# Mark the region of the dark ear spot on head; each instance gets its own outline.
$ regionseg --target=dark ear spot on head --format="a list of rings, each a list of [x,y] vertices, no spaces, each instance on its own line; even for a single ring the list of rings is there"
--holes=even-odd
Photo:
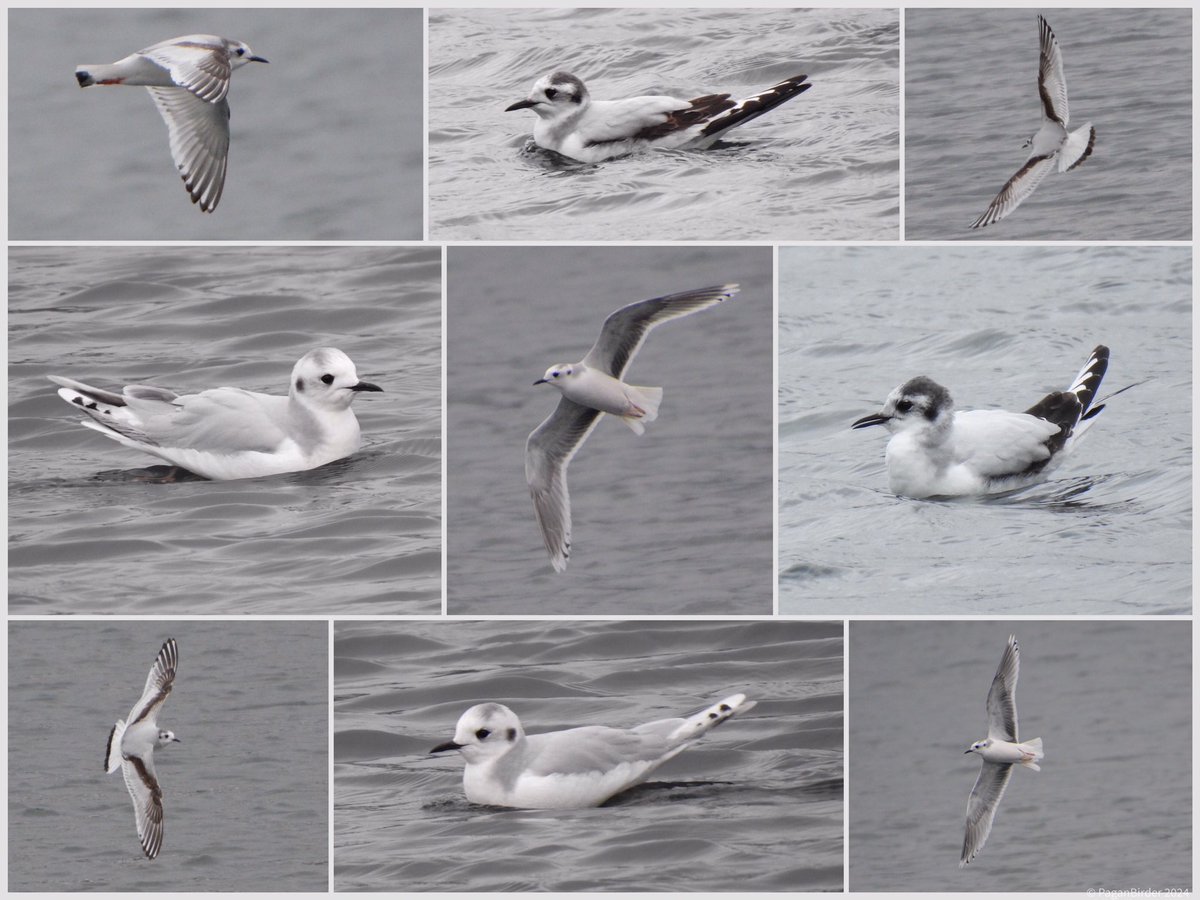
[[[507,730],[506,737],[509,742],[511,742],[515,740],[517,734],[515,728],[511,728]]]
[[[297,392],[303,392],[304,388],[304,380],[301,378],[297,378],[295,386]]]

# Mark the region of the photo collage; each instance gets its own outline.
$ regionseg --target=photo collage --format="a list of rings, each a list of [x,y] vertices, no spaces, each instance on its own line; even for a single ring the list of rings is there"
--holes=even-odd
[[[1196,754],[1193,586],[1193,0],[1146,5],[927,4],[471,6],[386,0],[356,6],[175,6],[7,5],[7,824],[5,893],[391,894],[582,893],[1157,896],[1192,892]]]

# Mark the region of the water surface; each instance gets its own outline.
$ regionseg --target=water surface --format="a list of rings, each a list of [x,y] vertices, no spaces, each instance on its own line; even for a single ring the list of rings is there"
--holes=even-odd
[[[459,9],[430,11],[430,235],[436,239],[561,240],[724,240],[893,239],[898,237],[898,19],[896,9]],[[598,100],[660,93],[687,98],[729,92],[746,97],[794,75],[808,74],[813,88],[730,134],[728,148],[704,151],[656,151],[594,166],[562,165],[541,151],[528,152],[535,115],[527,110],[505,113],[506,106],[526,97],[535,79],[562,68],[581,77]]]
[[[453,248],[448,254],[448,608],[451,613],[597,614],[770,613],[772,550],[772,272],[770,248]],[[665,388],[658,419],[639,437],[614,417],[604,415],[570,464],[568,476],[573,517],[572,554],[565,574],[552,570],[535,519],[523,468],[526,437],[557,405],[560,394],[548,385],[533,386],[551,364],[580,361],[599,334],[603,319],[620,306],[650,297],[727,282],[740,282],[742,293],[724,303],[653,329],[625,376],[631,383]]]
[[[59,621],[10,623],[8,650],[8,888],[13,891],[106,891],[115,895],[136,891],[324,891],[328,879],[327,626],[324,622],[170,622]],[[102,771],[108,733],[139,698],[149,670],[163,642],[171,636],[179,643],[179,666],[174,688],[160,715],[159,725],[174,731],[181,741],[156,751],[155,764],[164,795],[164,845],[154,862],[145,860],[137,836],[131,800],[120,774]]]
[[[851,622],[850,627],[850,807],[849,811],[850,889],[854,891],[1048,891],[1192,889],[1192,626],[1190,622],[1024,622],[974,623],[930,622]],[[980,768],[979,758],[963,751],[987,733],[986,696],[1009,634],[1016,633],[1022,653],[1017,699],[1019,738],[1043,738],[1046,756],[1039,771],[1015,770],[984,849],[967,868],[959,870],[967,800]]]
[[[441,531],[440,260],[439,249],[303,248],[58,248],[17,248],[10,253],[9,317],[8,602],[11,613],[292,614],[436,612],[440,609]],[[224,482],[150,483],[140,476],[159,459],[121,446],[78,424],[79,415],[60,399],[46,376],[59,373],[108,389],[136,383],[160,384],[182,393],[226,385],[283,394],[295,361],[314,346],[335,346],[350,354],[360,376],[385,388],[355,400],[364,445],[351,457],[308,472]]]
[[[787,613],[882,614],[1186,614],[1192,609],[1192,283],[1190,250],[1169,248],[908,247],[901,249],[786,248],[781,251],[779,473],[780,610]],[[850,430],[852,421],[878,410],[892,388],[922,374],[947,387],[959,408],[1027,409],[1049,391],[1066,389],[1094,346],[1104,342],[1112,351],[1101,397],[1137,382],[1138,386],[1113,398],[1087,435],[1044,485],[1002,498],[917,501],[890,494],[884,460],[886,429]]]
[[[1124,9],[910,9],[905,11],[905,234],[908,239],[1055,240],[1189,240],[1192,235],[1192,10],[1135,7]],[[1063,56],[1072,130],[1091,120],[1098,134],[1092,155],[1071,173],[1051,173],[1021,207],[1000,223],[977,230],[968,228],[1029,155],[1022,145],[1041,125],[1037,84],[1039,53],[1037,12],[1043,13],[1059,41]]]
[[[423,88],[422,9],[72,9],[17,9],[9,12],[9,237],[25,240],[419,240],[422,236]],[[250,64],[234,73],[230,92],[231,144],[225,192],[216,211],[205,215],[192,205],[170,155],[167,130],[148,92],[138,87],[78,87],[73,74],[77,64],[108,63],[166,39],[199,32],[243,40],[270,64]]]
[[[840,623],[756,622],[444,622],[340,623],[335,632],[335,883],[338,890],[469,891],[506,890],[600,891],[798,891],[842,889],[842,627]],[[626,726],[686,714],[735,692],[746,692],[759,705],[718,728],[657,771],[650,783],[599,809],[527,811],[473,806],[462,796],[462,761],[454,755],[430,758],[429,749],[451,738],[459,714],[477,702],[496,700],[513,708],[529,733],[596,724]]]

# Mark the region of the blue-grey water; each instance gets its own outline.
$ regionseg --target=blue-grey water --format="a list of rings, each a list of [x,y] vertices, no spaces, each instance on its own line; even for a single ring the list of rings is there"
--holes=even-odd
[[[15,248],[9,255],[8,609],[12,613],[273,614],[436,613],[441,600],[441,262],[438,248],[108,248]],[[46,376],[59,373],[109,389],[132,383],[160,384],[182,393],[226,385],[283,394],[296,359],[316,346],[338,346],[354,359],[359,375],[385,389],[356,399],[364,446],[353,456],[309,472],[227,482],[146,483],[136,473],[161,461],[115,443],[78,424],[79,414],[60,399]]]
[[[8,888],[13,891],[104,891],[116,896],[135,891],[323,891],[328,879],[327,624],[323,622],[200,622],[59,621],[10,623],[8,645]],[[164,796],[164,844],[153,863],[144,858],[138,840],[131,800],[120,774],[102,771],[106,741],[116,719],[125,717],[138,698],[160,646],[170,636],[179,644],[179,666],[174,688],[159,717],[159,726],[173,730],[181,741],[155,752],[155,765]]]
[[[905,234],[908,239],[1059,240],[1189,240],[1192,236],[1192,10],[1136,7],[1121,9],[908,9],[905,13]],[[1042,124],[1037,89],[1039,52],[1037,14],[1043,13],[1062,47],[1072,130],[1091,120],[1097,132],[1093,154],[1073,172],[1048,175],[1032,196],[1003,222],[973,231],[969,227],[1029,155],[1022,145]]]
[[[340,890],[446,891],[520,890],[589,891],[837,891],[842,887],[842,668],[842,625],[816,622],[596,622],[578,621],[339,623],[335,631],[335,887]],[[462,762],[452,754],[434,759],[427,751],[451,737],[459,715],[474,703],[492,700],[511,706],[529,733],[593,724],[626,726],[690,712],[739,690],[758,701],[755,709],[726,723],[657,771],[648,784],[599,809],[529,811],[473,806],[462,797]]]
[[[451,248],[448,252],[447,572],[449,613],[456,614],[767,614],[771,611],[772,547],[772,351],[771,252],[769,248]],[[553,571],[535,520],[524,471],[525,439],[559,403],[559,393],[547,385],[532,386],[551,364],[582,360],[610,312],[628,303],[673,292],[733,281],[743,285],[740,295],[720,305],[663,324],[650,333],[625,375],[631,383],[665,388],[659,418],[639,437],[614,417],[603,417],[571,462],[568,475],[574,524],[570,562],[565,574]]]
[[[563,240],[895,239],[899,234],[898,105],[898,15],[895,9],[662,9],[435,9],[430,11],[429,136],[430,235],[436,239]],[[724,91],[747,96],[793,75],[808,73],[813,88],[729,134],[730,148],[703,151],[657,151],[593,166],[561,165],[541,151],[528,152],[535,116],[528,110],[506,113],[504,108],[525,97],[536,79],[560,68],[580,76],[598,100],[660,93],[687,98]]]
[[[421,9],[167,9],[13,9],[8,14],[8,132],[9,236],[15,239],[66,240],[418,240],[422,237],[423,93],[423,14]],[[111,62],[163,40],[194,33],[211,33],[245,41],[270,64],[249,64],[234,73],[230,93],[231,143],[225,193],[212,215],[193,207],[169,153],[167,129],[147,91],[138,87],[77,87],[73,73],[78,64]]]
[[[792,614],[1077,615],[1190,613],[1192,608],[1192,279],[1190,251],[1183,248],[905,247],[901,248],[785,248],[780,252],[779,611]],[[1140,383],[1111,400],[1090,431],[1045,484],[1004,498],[916,501],[890,494],[884,460],[886,429],[850,430],[853,420],[877,410],[894,386],[921,374],[947,387],[959,408],[1026,409],[1049,391],[1065,389],[1096,344],[1108,344],[1112,358],[1100,395]]]
[[[1192,808],[1192,622],[1108,622],[855,622],[849,626],[849,887],[853,891],[1114,891],[1121,889],[1191,891],[1193,875]],[[1040,773],[1018,768],[1013,774],[986,845],[971,865],[959,869],[967,800],[980,768],[979,757],[963,753],[970,744],[987,736],[986,696],[1010,632],[1017,636],[1022,654],[1016,698],[1020,739],[1043,738],[1045,754]]]

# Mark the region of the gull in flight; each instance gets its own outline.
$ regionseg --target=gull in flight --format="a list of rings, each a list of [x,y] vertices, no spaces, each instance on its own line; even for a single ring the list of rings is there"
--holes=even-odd
[[[171,153],[193,202],[204,212],[214,211],[222,194],[227,168],[230,111],[227,99],[232,71],[251,62],[268,63],[243,42],[212,35],[185,35],[160,42],[111,64],[80,65],[76,68],[75,75],[80,86],[120,84],[146,86],[168,128]]]
[[[625,371],[650,330],[665,321],[697,312],[733,297],[740,289],[734,283],[664,296],[627,305],[607,316],[598,339],[580,363],[555,363],[533,385],[550,384],[563,394],[556,408],[528,437],[525,456],[526,478],[531,491],[536,517],[555,571],[564,572],[571,551],[571,511],[566,479],[567,465],[605,412],[619,417],[636,435],[644,434],[644,423],[656,420],[663,388],[631,386],[622,380]]]
[[[460,751],[465,760],[463,787],[469,803],[530,809],[566,809],[598,806],[613,796],[640,783],[664,763],[679,754],[711,729],[756,705],[740,692],[688,717],[662,719],[627,729],[602,726],[588,726],[526,736],[517,715],[500,703],[485,703],[471,707],[459,718],[453,740],[433,748],[430,752]]]
[[[110,733],[105,753],[104,768],[109,775],[120,767],[134,806],[136,826],[142,848],[148,858],[154,859],[161,849],[163,838],[163,793],[156,774],[153,760],[154,750],[180,740],[170,730],[159,730],[157,723],[158,713],[171,692],[178,664],[178,653],[175,639],[168,639],[162,646],[151,668],[141,697],[131,709],[127,720],[117,720]]]
[[[350,404],[360,392],[381,392],[381,387],[359,380],[353,362],[337,348],[320,348],[309,351],[293,368],[288,396],[271,395],[224,386],[184,396],[163,388],[144,385],[128,385],[118,394],[60,376],[47,376],[60,387],[58,395],[88,415],[81,424],[132,449],[143,451],[205,478],[222,481],[308,470],[351,455],[360,445],[360,428]]]
[[[1025,143],[1031,154],[1018,172],[1010,178],[983,214],[971,224],[971,228],[980,228],[999,221],[1011,213],[1029,196],[1050,171],[1067,172],[1083,163],[1091,155],[1095,141],[1095,130],[1089,122],[1073,132],[1068,132],[1069,114],[1066,84],[1064,79],[1062,54],[1056,38],[1045,19],[1039,15],[1040,51],[1038,86],[1043,123],[1037,133]]]
[[[763,114],[812,87],[805,75],[795,76],[738,102],[728,93],[709,95],[687,100],[666,96],[641,96],[619,100],[592,100],[582,80],[567,72],[557,71],[536,81],[528,98],[508,106],[505,112],[531,108],[538,117],[534,130],[535,144],[580,162],[595,163],[651,148],[678,149],[706,149],[732,129]]]
[[[1102,345],[1096,347],[1066,392],[1051,392],[1024,413],[999,410],[956,411],[948,390],[925,376],[913,378],[891,391],[881,411],[853,422],[852,429],[884,424],[892,434],[886,453],[890,489],[897,495],[919,498],[984,494],[1010,490],[1042,480],[1071,451],[1105,407],[1092,404],[1109,362],[1109,349]]]
[[[1007,645],[987,696],[988,737],[972,744],[964,753],[978,753],[982,758],[981,770],[968,801],[966,824],[960,867],[964,867],[975,858],[988,838],[997,809],[1016,764],[1040,772],[1037,761],[1043,759],[1042,738],[1019,742],[1015,693],[1019,669],[1019,652],[1015,635],[1010,635]]]

